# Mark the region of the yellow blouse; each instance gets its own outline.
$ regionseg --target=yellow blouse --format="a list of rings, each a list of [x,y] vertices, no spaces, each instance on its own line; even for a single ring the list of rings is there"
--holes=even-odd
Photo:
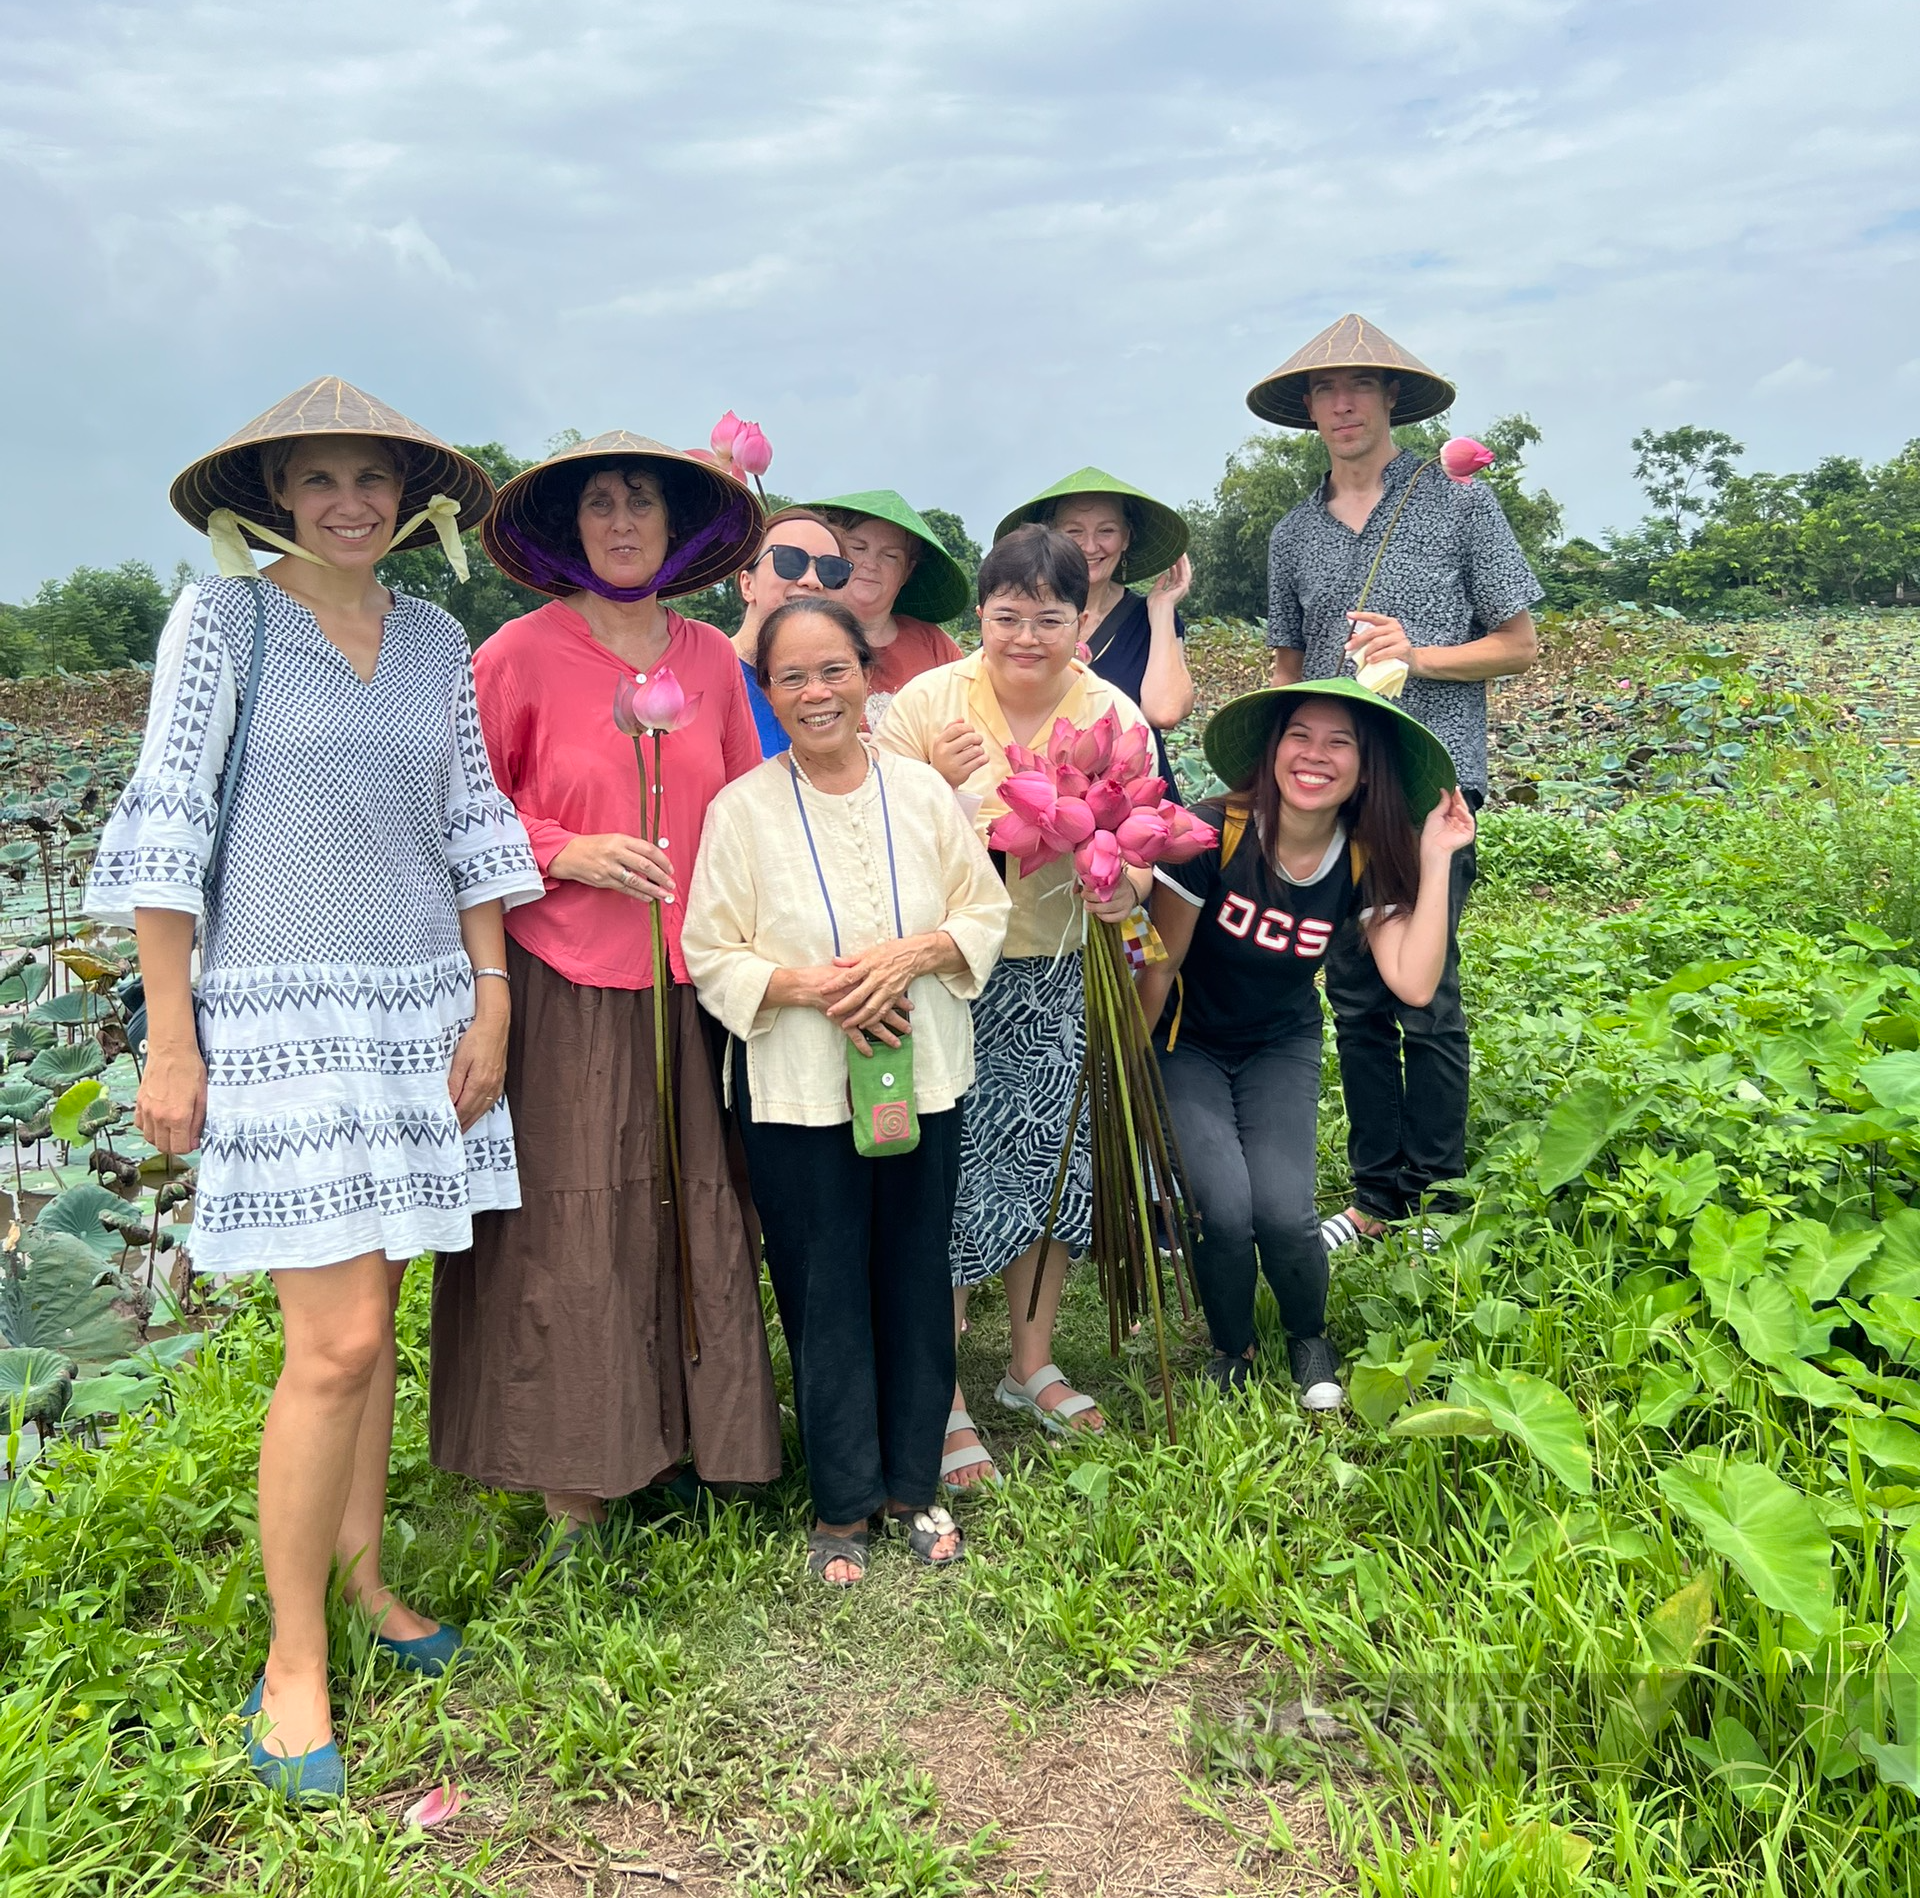
[[[955,662],[914,677],[894,698],[874,736],[878,746],[923,761],[930,760],[933,740],[955,719],[966,720],[986,739],[987,759],[959,790],[980,803],[975,823],[981,839],[1006,808],[996,791],[1011,771],[1004,749],[1013,739],[979,652]],[[1051,956],[1080,948],[1082,907],[1074,891],[1075,875],[1071,858],[1062,858],[1025,877],[1011,860],[1006,873],[1013,904],[1003,953],[1008,957]],[[1043,745],[1057,717],[1085,729],[1111,707],[1124,728],[1148,723],[1134,702],[1078,660],[1073,660],[1062,697],[1036,734],[1035,750]]]
[[[754,1117],[760,1121],[827,1127],[850,1120],[845,1035],[814,1008],[762,1006],[775,969],[823,966],[835,956],[834,934],[819,878],[826,879],[842,953],[855,954],[897,934],[886,836],[890,827],[904,936],[948,932],[967,963],[961,974],[918,976],[911,985],[916,1106],[923,1114],[951,1109],[972,1084],[974,1065],[970,1007],[999,959],[1010,905],[1006,892],[942,777],[911,759],[875,753],[875,771],[849,795],[825,795],[799,775],[808,828],[803,829],[786,756],[774,757],[724,788],[708,807],[682,935],[683,954],[704,1006],[745,1044]]]

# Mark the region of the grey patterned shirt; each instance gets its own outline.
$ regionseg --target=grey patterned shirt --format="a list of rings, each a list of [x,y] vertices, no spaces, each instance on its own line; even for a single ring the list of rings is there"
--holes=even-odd
[[[1366,608],[1399,618],[1415,646],[1460,645],[1485,633],[1544,597],[1493,491],[1482,482],[1456,484],[1435,467],[1422,476],[1401,512],[1367,600]],[[1406,485],[1422,462],[1404,450],[1384,470],[1382,499],[1357,535],[1328,511],[1325,486],[1275,524],[1270,540],[1268,645],[1302,650],[1305,679],[1327,678],[1351,672],[1344,655],[1352,611]],[[1399,702],[1445,743],[1464,786],[1484,793],[1488,784],[1485,681],[1435,681],[1412,676]]]

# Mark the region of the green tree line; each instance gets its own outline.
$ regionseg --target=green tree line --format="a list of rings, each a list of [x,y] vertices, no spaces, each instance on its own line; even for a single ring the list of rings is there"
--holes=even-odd
[[[1634,436],[1635,470],[1649,507],[1639,526],[1595,539],[1562,537],[1562,507],[1549,493],[1527,485],[1526,456],[1543,438],[1529,416],[1498,417],[1480,432],[1498,460],[1485,474],[1546,590],[1548,607],[1573,613],[1618,600],[1655,601],[1697,616],[1751,617],[1807,606],[1908,604],[1920,599],[1920,438],[1881,466],[1833,455],[1803,474],[1741,473],[1744,446],[1720,431],[1690,425]],[[148,563],[130,560],[112,568],[79,567],[18,605],[0,604],[0,676],[88,671],[150,662],[172,600],[194,574],[184,561],[164,583]],[[1258,620],[1266,613],[1266,546],[1273,524],[1315,491],[1329,469],[1325,446],[1315,433],[1253,436],[1232,452],[1211,497],[1188,504],[1195,575],[1191,614]],[[476,532],[468,532],[469,579],[457,581],[436,547],[405,552],[382,563],[381,578],[447,608],[477,642],[542,599],[511,581],[488,561]],[[970,574],[982,553],[956,512],[929,506],[923,516]],[[733,630],[741,605],[730,581],[679,602],[683,611]],[[496,442],[464,447],[500,483],[530,465]],[[1451,431],[1443,419],[1394,432],[1399,445],[1430,456]]]

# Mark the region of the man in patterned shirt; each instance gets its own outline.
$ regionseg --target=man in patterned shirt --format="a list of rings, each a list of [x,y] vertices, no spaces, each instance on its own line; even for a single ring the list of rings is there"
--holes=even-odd
[[[1452,407],[1455,389],[1357,315],[1349,314],[1250,391],[1248,405],[1265,419],[1321,434],[1332,466],[1322,487],[1274,526],[1269,551],[1269,631],[1274,684],[1339,675],[1376,661],[1398,659],[1409,667],[1401,704],[1446,743],[1469,801],[1477,811],[1487,791],[1486,680],[1525,672],[1539,651],[1530,608],[1543,594],[1492,491],[1482,483],[1458,484],[1393,443],[1392,426],[1427,419]],[[1408,1008],[1388,992],[1350,926],[1327,959],[1326,989],[1333,1005],[1347,1113],[1354,1203],[1322,1228],[1331,1248],[1415,1210],[1430,1186],[1464,1173],[1470,1042],[1459,987],[1457,940],[1451,943],[1441,986],[1427,1008]],[[1477,870],[1471,845],[1454,857],[1450,907],[1454,932]]]

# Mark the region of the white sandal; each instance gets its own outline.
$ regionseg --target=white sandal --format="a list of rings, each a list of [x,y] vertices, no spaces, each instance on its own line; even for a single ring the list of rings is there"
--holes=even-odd
[[[1050,1432],[1057,1435],[1082,1434],[1099,1435],[1105,1424],[1087,1427],[1085,1432],[1074,1431],[1069,1420],[1098,1407],[1097,1400],[1074,1390],[1056,1365],[1049,1362],[1023,1383],[1015,1383],[1010,1372],[1001,1379],[996,1389],[996,1396],[1001,1405],[1009,1410],[1030,1412]],[[1052,1409],[1041,1406],[1038,1399],[1040,1393],[1056,1382],[1066,1386],[1071,1394]]]
[[[996,1484],[1003,1480],[982,1440],[975,1445],[943,1453],[939,1475],[941,1484],[957,1494],[985,1484]],[[950,1410],[945,1435],[950,1436],[961,1430],[972,1431],[979,1439],[979,1433],[968,1412],[963,1407]],[[955,1485],[948,1479],[959,1470],[983,1465],[987,1473],[970,1484]]]

